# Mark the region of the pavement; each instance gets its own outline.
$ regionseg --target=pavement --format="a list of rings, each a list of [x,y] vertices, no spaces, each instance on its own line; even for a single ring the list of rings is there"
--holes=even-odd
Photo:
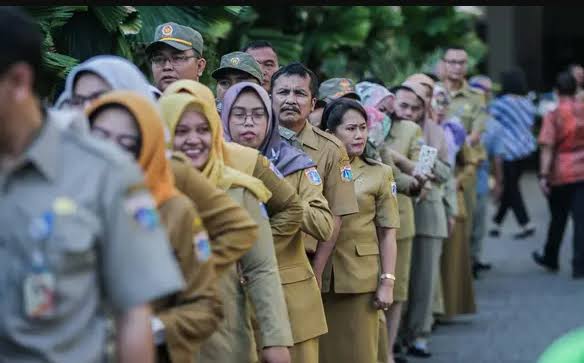
[[[493,269],[482,274],[480,279],[474,283],[478,312],[474,315],[457,317],[455,324],[438,326],[432,335],[430,345],[433,356],[426,359],[408,357],[411,363],[526,363],[536,362],[541,353],[556,339],[571,330],[584,326],[584,279],[572,280],[571,275],[572,237],[572,223],[568,224],[563,243],[560,260],[560,271],[557,275],[545,271],[533,262],[531,256],[532,251],[543,246],[550,217],[546,201],[538,187],[535,174],[523,175],[521,182],[522,192],[531,218],[537,228],[535,236],[524,240],[514,240],[512,236],[519,229],[514,215],[509,212],[502,227],[501,237],[494,239],[485,237],[483,259],[493,264]],[[489,205],[489,222],[494,213],[495,206]]]

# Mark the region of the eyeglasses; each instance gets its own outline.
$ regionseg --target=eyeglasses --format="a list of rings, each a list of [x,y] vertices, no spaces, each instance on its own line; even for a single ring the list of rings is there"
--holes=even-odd
[[[163,67],[168,60],[173,66],[177,66],[185,64],[190,58],[197,58],[197,56],[195,55],[174,54],[169,57],[161,55],[157,55],[150,58],[152,64],[158,67]]]
[[[444,62],[449,65],[453,66],[456,65],[463,66],[467,64],[467,60],[446,60],[445,58]]]
[[[257,125],[259,120],[267,117],[266,111],[262,109],[254,109],[250,114],[246,113],[244,109],[233,109],[230,117],[237,121],[233,124],[238,125],[243,125],[249,116],[255,125]]]
[[[108,91],[99,91],[94,93],[87,96],[77,95],[72,96],[72,97],[65,101],[65,105],[72,107],[81,107],[93,101],[98,98],[102,95]]]

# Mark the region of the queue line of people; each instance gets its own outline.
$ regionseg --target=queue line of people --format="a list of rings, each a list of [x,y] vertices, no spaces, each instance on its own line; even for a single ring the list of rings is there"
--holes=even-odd
[[[24,209],[25,228],[11,228],[0,236],[17,235],[27,254],[10,245],[8,257],[18,266],[3,282],[6,292],[25,291],[14,299],[27,309],[15,313],[11,325],[4,319],[0,355],[10,360],[101,361],[108,340],[117,342],[113,354],[119,361],[164,362],[405,362],[400,350],[422,357],[431,356],[428,344],[436,311],[441,320],[475,311],[469,248],[476,194],[476,165],[486,156],[480,140],[484,127],[484,94],[465,81],[467,56],[463,48],[447,47],[444,53],[445,77],[417,73],[390,90],[379,84],[338,78],[319,83],[315,74],[298,61],[279,68],[276,51],[266,42],[252,43],[242,51],[226,54],[212,76],[217,80],[216,93],[197,81],[205,70],[204,40],[196,30],[176,23],[160,24],[147,51],[151,63],[154,86],[133,64],[119,57],[102,55],[83,62],[68,74],[65,89],[52,108],[42,108],[33,89],[41,58],[40,36],[29,19],[16,9],[0,9],[0,25],[13,36],[13,49],[35,49],[13,53],[0,70],[12,112],[4,119],[8,129],[1,167],[7,202],[0,209],[4,221],[26,193],[40,197]],[[422,171],[420,157],[433,149],[436,154],[429,171]],[[42,328],[48,342],[39,343],[34,328]],[[106,321],[116,322],[107,336]],[[36,166],[36,173],[28,172],[29,161]]]

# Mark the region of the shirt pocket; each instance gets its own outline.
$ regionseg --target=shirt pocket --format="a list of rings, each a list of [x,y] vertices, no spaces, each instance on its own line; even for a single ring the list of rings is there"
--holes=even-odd
[[[314,273],[307,266],[300,264],[286,267],[279,269],[280,276],[281,282],[284,285],[307,280],[313,277]]]
[[[69,215],[58,215],[56,218],[55,229],[51,240],[54,262],[54,267],[57,274],[67,276],[71,274],[80,273],[84,271],[95,270],[97,261],[97,248],[96,244],[98,239],[99,223],[96,217],[87,210],[78,207],[76,213]]]
[[[379,255],[379,245],[376,243],[357,243],[355,246],[357,256],[363,257],[366,256],[370,256]]]

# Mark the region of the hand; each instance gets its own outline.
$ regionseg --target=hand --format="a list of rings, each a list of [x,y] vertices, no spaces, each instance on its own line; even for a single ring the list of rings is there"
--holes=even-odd
[[[448,233],[449,237],[451,237],[453,233],[456,222],[456,221],[455,217],[449,217],[448,220]]]
[[[540,177],[539,180],[539,185],[543,193],[547,196],[550,194],[550,190],[549,181],[547,178],[548,177]]]
[[[288,347],[278,346],[274,346],[272,347],[267,347],[262,350],[262,363],[291,363],[291,358]]]
[[[379,284],[375,295],[374,302],[374,306],[378,309],[386,311],[392,305],[393,301],[393,292],[394,282],[391,280],[382,280]]]
[[[430,189],[424,187],[421,191],[418,198],[417,197],[417,202],[421,201],[425,199],[430,190]]]
[[[427,179],[431,181],[435,181],[437,178],[432,172],[428,172],[430,173],[426,174]]]

